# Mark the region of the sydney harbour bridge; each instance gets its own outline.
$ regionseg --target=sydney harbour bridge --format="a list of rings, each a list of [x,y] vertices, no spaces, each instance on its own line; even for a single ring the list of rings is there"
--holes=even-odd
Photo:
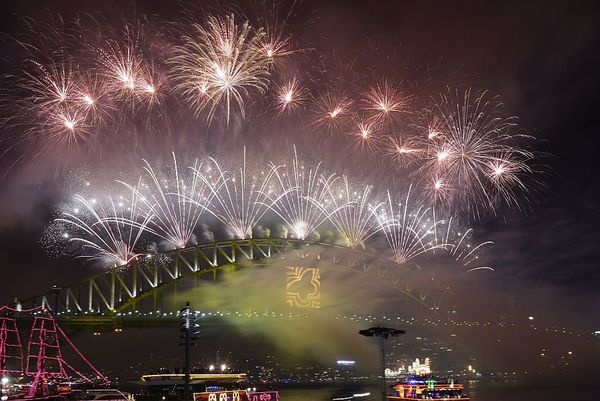
[[[284,238],[247,238],[221,241],[196,245],[140,258],[125,266],[109,269],[74,284],[65,286],[54,286],[45,294],[19,300],[17,307],[25,310],[40,307],[52,313],[63,326],[86,328],[110,328],[123,326],[138,327],[172,325],[177,318],[178,311],[186,301],[183,289],[193,287],[203,280],[217,281],[223,272],[260,266],[270,269],[283,269],[281,283],[271,283],[284,289],[285,302],[291,307],[304,308],[319,308],[321,292],[321,267],[326,265],[336,269],[344,269],[349,273],[361,276],[361,280],[379,280],[383,286],[429,310],[439,310],[447,294],[432,285],[432,279],[419,269],[399,264],[390,259],[367,251],[329,243]],[[259,280],[261,272],[257,270],[252,276]],[[203,305],[193,305],[198,309],[202,309]],[[300,282],[304,282],[303,286],[296,286]]]

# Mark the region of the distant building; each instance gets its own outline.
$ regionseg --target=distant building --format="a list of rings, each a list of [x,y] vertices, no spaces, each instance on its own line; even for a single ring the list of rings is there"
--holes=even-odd
[[[426,358],[422,364],[419,359],[420,358],[416,358],[414,362],[408,368],[408,372],[414,374],[423,376],[431,374],[430,362],[430,358]]]
[[[389,368],[385,370],[385,375],[388,377],[397,377],[402,375],[406,373],[411,374],[425,376],[431,374],[430,358],[427,357],[422,364],[419,358],[417,358],[406,369],[403,365],[396,370],[390,369]]]

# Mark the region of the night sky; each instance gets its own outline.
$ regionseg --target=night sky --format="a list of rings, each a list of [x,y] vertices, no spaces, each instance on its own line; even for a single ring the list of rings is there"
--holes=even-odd
[[[392,61],[406,60],[406,65],[388,66],[392,71],[415,70],[428,66],[439,72],[433,79],[488,89],[499,95],[508,113],[519,117],[519,124],[540,140],[535,146],[546,155],[542,160],[547,166],[538,178],[546,184],[521,213],[503,212],[476,225],[481,237],[496,242],[488,258],[496,270],[469,280],[464,297],[467,305],[476,301],[478,307],[465,307],[475,320],[490,314],[504,313],[517,322],[532,314],[548,325],[589,332],[599,330],[600,244],[600,198],[598,169],[600,137],[599,101],[600,75],[600,14],[597,2],[505,1],[501,2],[459,1],[448,2],[352,1],[301,1],[291,21],[295,33],[312,41],[311,46],[328,47],[344,62],[352,58],[352,53],[380,44],[385,51],[395,47],[398,55]],[[66,284],[97,271],[80,260],[50,257],[41,247],[40,238],[62,196],[63,180],[58,173],[50,173],[25,156],[0,183],[0,304],[40,293],[55,283]],[[6,44],[20,31],[19,17],[45,18],[47,10],[69,17],[82,12],[114,13],[134,9],[138,15],[149,14],[172,19],[175,7],[168,1],[138,1],[123,7],[120,2],[70,1],[1,2],[0,27]],[[16,128],[4,125],[0,132],[0,150],[3,155],[2,168],[6,170],[19,155],[10,136]],[[13,60],[9,50],[1,50],[2,71],[8,73]],[[2,119],[10,118],[4,106]],[[337,157],[329,153],[325,158]]]

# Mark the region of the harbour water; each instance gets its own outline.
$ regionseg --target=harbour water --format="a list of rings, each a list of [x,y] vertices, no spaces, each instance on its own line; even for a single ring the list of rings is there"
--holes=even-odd
[[[600,386],[596,387],[577,387],[566,385],[549,387],[533,386],[514,386],[472,383],[466,392],[470,395],[472,401],[596,401],[600,400]],[[333,395],[339,388],[331,387],[326,388],[293,388],[283,389],[280,391],[281,401],[330,401]],[[377,394],[378,388],[368,389],[373,394]],[[374,401],[378,401],[378,398],[373,398]]]

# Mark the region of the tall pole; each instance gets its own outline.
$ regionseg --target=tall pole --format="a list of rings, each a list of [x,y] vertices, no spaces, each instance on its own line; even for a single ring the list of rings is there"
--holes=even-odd
[[[183,319],[181,331],[183,331],[184,335],[184,401],[190,401],[190,364],[191,328],[190,303],[186,301],[186,306],[182,311],[183,315]]]
[[[184,401],[190,401],[190,342],[189,329],[186,333],[185,347],[184,370]]]
[[[387,401],[387,388],[385,374],[385,357],[384,342],[387,338],[392,337],[396,337],[407,333],[403,330],[391,328],[381,327],[370,327],[372,328],[361,330],[360,329],[359,334],[368,337],[379,337],[380,352],[381,372],[381,401]]]
[[[387,392],[385,372],[385,360],[384,341],[384,337],[380,335],[379,339],[380,345],[380,349],[381,371],[381,391],[382,401],[387,401]]]

